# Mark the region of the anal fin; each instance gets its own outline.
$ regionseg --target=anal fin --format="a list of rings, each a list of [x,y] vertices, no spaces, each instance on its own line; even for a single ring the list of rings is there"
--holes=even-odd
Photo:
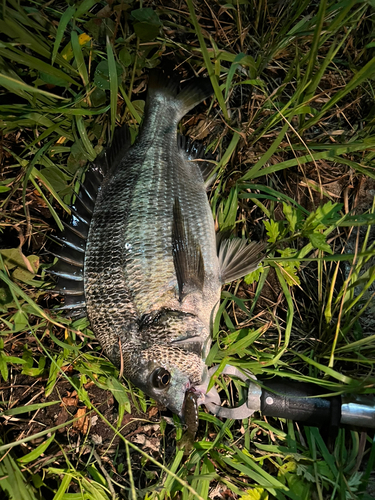
[[[196,290],[202,291],[204,284],[204,264],[201,249],[190,229],[187,222],[184,218],[181,209],[179,200],[176,196],[173,208],[172,240],[173,260],[178,284],[179,294],[179,299],[181,302],[186,295]]]

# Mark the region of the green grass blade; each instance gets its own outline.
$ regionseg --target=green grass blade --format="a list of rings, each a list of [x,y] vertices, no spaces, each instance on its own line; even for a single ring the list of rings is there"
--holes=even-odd
[[[191,20],[198,38],[204,61],[209,76],[217,99],[226,121],[229,121],[229,118],[227,108],[215,74],[215,70],[211,62],[210,56],[209,56],[206,44],[199,25],[195,12],[192,0],[187,0],[187,4],[189,9]]]
[[[141,116],[139,114],[133,105],[131,101],[125,91],[122,85],[120,85],[119,88],[121,94],[131,114],[138,124],[141,124],[142,120]]]
[[[71,34],[71,41],[73,52],[75,59],[78,71],[81,77],[84,86],[87,87],[89,83],[89,79],[87,70],[82,50],[81,43],[80,45],[77,32],[74,30]]]
[[[321,42],[321,33],[324,21],[324,17],[327,6],[327,0],[320,0],[318,12],[316,18],[316,25],[312,42],[309,51],[308,64],[305,75],[303,81],[304,86],[312,79],[314,68],[316,64],[317,60],[318,49]]]
[[[4,411],[0,413],[0,416],[11,416],[18,415],[30,412],[39,410],[39,409],[62,403],[60,402],[62,401],[49,401],[51,402],[40,403],[13,408]]]
[[[110,84],[110,100],[111,134],[112,139],[116,125],[117,105],[118,85],[117,70],[113,50],[108,35],[107,38],[107,55],[108,65]]]
[[[225,99],[227,99],[228,98],[229,90],[231,87],[233,78],[237,69],[237,68],[241,62],[246,56],[245,54],[241,53],[239,53],[235,58],[229,70],[225,86]]]
[[[321,364],[310,358],[300,353],[294,353],[298,356],[304,361],[317,368],[325,374],[338,380],[344,384],[352,384],[353,386],[354,381],[353,379],[344,375],[340,373],[339,373],[331,368]]]
[[[79,85],[70,75],[63,71],[41,60],[26,53],[24,53],[13,48],[10,50],[6,48],[0,48],[0,55],[8,59],[13,62],[35,69],[41,72],[43,72],[74,85]]]
[[[5,496],[11,500],[36,500],[40,497],[35,496],[32,488],[25,476],[21,472],[17,463],[9,453],[0,458],[0,465],[1,489],[5,494]]]
[[[62,500],[66,491],[68,488],[72,480],[72,475],[68,473],[65,473],[61,481],[58,489],[56,493],[53,498],[53,500]]]
[[[311,127],[320,121],[323,116],[334,106],[348,94],[361,85],[367,80],[371,80],[375,74],[375,56],[362,68],[357,72],[351,80],[347,83],[343,89],[339,91],[324,105],[319,113],[314,117],[309,120],[301,127],[301,131],[305,130]]]
[[[32,94],[40,94],[48,97],[54,99],[65,100],[66,98],[51,93],[40,89],[36,87],[33,87],[27,84],[19,78],[20,79],[13,78],[10,76],[0,72],[0,85],[4,86],[8,90],[17,94],[19,90],[29,92]]]
[[[235,130],[231,140],[225,152],[215,167],[214,172],[218,172],[218,180],[222,177],[225,171],[225,169],[231,158],[234,152],[241,137],[241,135]],[[218,200],[220,191],[221,183],[220,183],[214,194],[212,202],[212,206],[215,207]]]
[[[257,176],[258,173],[261,169],[269,160],[276,151],[284,137],[289,127],[289,123],[286,123],[268,150],[253,167],[250,168],[246,174],[239,179],[239,182],[243,182],[252,179]]]
[[[17,460],[18,463],[22,465],[23,464],[27,464],[39,458],[47,449],[54,439],[56,434],[52,434],[46,441],[42,443],[29,453],[23,456]]]
[[[371,137],[361,142],[351,143],[340,145],[330,145],[320,146],[326,148],[326,151],[315,153],[313,149],[319,149],[311,145],[310,149],[313,153],[305,155],[273,165],[262,169],[252,177],[258,177],[269,174],[292,167],[323,159],[334,161],[335,157],[344,154],[366,150],[375,146],[375,139]]]
[[[76,116],[75,121],[76,121],[77,129],[81,138],[83,144],[88,155],[90,162],[94,161],[97,155],[88,136],[84,122],[83,117],[81,116]]]
[[[67,8],[65,12],[61,16],[56,34],[54,43],[53,48],[51,61],[52,65],[54,64],[59,48],[65,32],[67,26],[70,21],[74,15],[76,11],[75,4]]]
[[[45,187],[60,205],[67,213],[70,213],[70,210],[68,206],[63,202],[58,194],[54,188],[44,175],[38,170],[34,167],[33,168],[30,177],[38,179]]]
[[[75,14],[74,17],[76,19],[80,18],[82,16],[91,10],[93,6],[97,4],[98,3],[94,0],[83,0],[78,6]]]
[[[278,279],[283,291],[288,306],[286,322],[285,330],[284,335],[284,343],[282,347],[275,357],[273,359],[273,363],[279,360],[288,348],[289,343],[293,324],[294,308],[292,297],[289,290],[288,286],[282,273],[281,268],[275,268]]]

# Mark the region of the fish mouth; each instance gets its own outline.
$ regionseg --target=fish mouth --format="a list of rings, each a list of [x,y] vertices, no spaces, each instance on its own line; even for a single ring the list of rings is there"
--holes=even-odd
[[[185,396],[185,402],[189,395],[193,394],[196,400],[198,406],[203,405],[206,399],[208,386],[210,379],[208,372],[207,366],[205,364],[200,384],[192,384],[186,389]]]
[[[208,392],[208,388],[212,373],[209,372],[213,369],[208,370],[206,366],[205,368],[201,383],[197,385],[192,386],[185,392],[194,392],[197,398],[197,406],[204,405],[216,405],[221,406],[221,401],[218,393],[215,387],[212,387]]]

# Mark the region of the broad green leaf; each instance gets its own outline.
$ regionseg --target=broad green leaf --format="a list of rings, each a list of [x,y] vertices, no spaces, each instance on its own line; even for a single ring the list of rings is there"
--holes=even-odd
[[[67,189],[68,176],[63,173],[56,165],[52,165],[47,168],[40,170],[40,174],[46,179],[47,179],[49,183],[54,189],[58,193]]]
[[[134,61],[134,58],[127,47],[124,47],[119,53],[118,57],[121,62],[125,67],[129,67]]]
[[[161,24],[160,20],[156,12],[151,8],[142,8],[135,10],[131,11],[131,15],[137,22],[133,23],[134,30],[136,34],[142,42],[153,41],[158,35],[160,30]]]
[[[107,381],[107,386],[119,404],[124,406],[124,407],[128,413],[131,413],[131,404],[124,386],[117,379],[113,377],[109,377]]]
[[[272,243],[276,242],[280,234],[280,230],[278,222],[273,221],[275,220],[270,219],[269,221],[263,221],[263,222],[265,226],[268,237],[268,241]]]
[[[3,306],[11,305],[13,302],[13,296],[8,286],[4,283],[0,283],[0,311],[6,312],[4,311],[6,310]]]
[[[26,314],[20,309],[14,314],[12,318],[13,324],[13,332],[19,332],[24,330],[28,325],[28,318]]]
[[[258,281],[261,274],[262,273],[264,272],[264,269],[262,265],[259,265],[257,269],[254,271],[248,274],[244,277],[244,280],[247,285],[251,285],[253,283]]]
[[[104,90],[110,90],[111,83],[111,79],[109,71],[109,66],[108,61],[101,61],[97,66],[95,71],[94,78],[94,83],[99,89]],[[116,78],[119,85],[121,82],[121,77],[123,70],[119,64],[115,62],[116,71],[117,75]]]
[[[283,203],[283,210],[285,217],[289,224],[289,228],[290,232],[294,232],[297,226],[302,220],[302,214],[295,208],[288,204],[284,202]]]
[[[12,273],[12,278],[16,279],[25,283],[32,280],[35,276],[38,271],[39,267],[39,257],[36,255],[31,255],[26,258],[29,263],[27,266],[20,266],[15,269]]]
[[[246,491],[246,492],[242,497],[241,495],[241,500],[269,500],[269,496],[267,492],[264,488],[259,487],[255,487],[255,488]]]
[[[329,245],[327,244],[325,235],[321,233],[317,232],[312,232],[308,234],[308,237],[313,247],[333,255],[333,252]]]

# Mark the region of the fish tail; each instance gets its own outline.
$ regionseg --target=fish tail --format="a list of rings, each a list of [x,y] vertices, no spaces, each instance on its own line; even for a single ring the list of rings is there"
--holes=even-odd
[[[162,95],[168,99],[167,102],[177,110],[177,120],[180,121],[188,112],[205,99],[212,95],[213,89],[210,80],[207,78],[195,78],[189,82],[179,92],[179,84],[177,80],[173,78],[168,79],[166,75],[160,71],[156,70],[150,72],[148,91],[148,97],[150,101],[156,97]]]

